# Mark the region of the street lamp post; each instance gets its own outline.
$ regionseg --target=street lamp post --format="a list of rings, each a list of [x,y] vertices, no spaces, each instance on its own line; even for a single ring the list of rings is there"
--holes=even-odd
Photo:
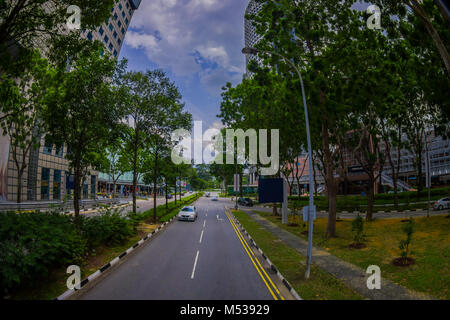
[[[303,81],[301,74],[297,66],[291,61],[284,56],[276,52],[271,51],[267,51],[254,48],[247,47],[242,49],[242,54],[252,54],[256,55],[258,52],[262,52],[270,54],[279,56],[280,57],[296,70],[297,73],[300,80],[304,108],[306,128],[308,149],[309,159],[309,197],[308,218],[309,222],[308,237],[307,266],[305,277],[308,279],[310,275],[311,264],[312,250],[313,226],[313,212],[314,208],[313,189],[313,175],[312,152],[309,124],[308,110],[307,108],[306,99]]]

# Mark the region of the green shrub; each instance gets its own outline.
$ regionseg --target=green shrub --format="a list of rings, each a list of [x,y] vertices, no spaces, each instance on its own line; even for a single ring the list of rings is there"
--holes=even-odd
[[[83,219],[81,228],[83,237],[87,240],[87,243],[90,248],[101,244],[105,244],[111,246],[121,244],[129,237],[133,235],[135,231],[133,227],[134,221],[121,216],[119,211],[115,210],[112,212],[109,210],[97,216]]]
[[[356,244],[362,243],[365,241],[364,228],[364,221],[362,217],[358,214],[358,215],[352,222],[352,230],[354,233],[354,240]]]
[[[412,240],[412,236],[415,231],[415,223],[412,217],[402,226],[402,230],[406,237],[405,239],[401,239],[399,244],[399,248],[401,252],[401,256],[403,259],[407,259],[409,255],[410,251],[410,245]]]

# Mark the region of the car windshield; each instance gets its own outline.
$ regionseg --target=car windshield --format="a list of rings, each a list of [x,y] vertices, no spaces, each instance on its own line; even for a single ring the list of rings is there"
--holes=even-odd
[[[182,209],[182,211],[189,212],[193,212],[194,210],[192,209],[194,208],[186,207]]]

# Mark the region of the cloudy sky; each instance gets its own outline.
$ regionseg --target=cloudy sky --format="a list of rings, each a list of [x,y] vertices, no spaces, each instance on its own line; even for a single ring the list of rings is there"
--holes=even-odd
[[[129,59],[129,69],[139,71],[158,68],[165,70],[179,88],[188,111],[193,114],[194,120],[202,120],[204,124],[203,131],[212,126],[219,127],[220,121],[216,116],[219,112],[221,87],[228,82],[235,84],[239,83],[245,70],[245,57],[240,53],[244,43],[244,12],[249,0],[143,0],[139,9],[135,12],[121,51],[121,57]]]

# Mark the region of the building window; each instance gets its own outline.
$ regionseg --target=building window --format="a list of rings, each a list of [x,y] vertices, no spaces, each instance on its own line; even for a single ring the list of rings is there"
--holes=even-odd
[[[109,29],[112,31],[113,30],[113,26],[111,22],[109,25]]]
[[[41,173],[41,200],[48,200],[49,198],[49,187],[50,169],[48,168],[44,168],[43,166]]]
[[[62,142],[61,144],[56,146],[56,154],[54,154],[58,157],[62,158],[63,156],[64,145]]]
[[[122,23],[119,19],[118,23],[119,29],[122,25]]]
[[[123,28],[121,28],[121,33],[124,34],[125,33],[125,29]]]
[[[104,31],[102,27],[100,27],[99,31],[100,35],[103,35]]]
[[[61,196],[61,171],[59,170],[54,170],[53,189],[53,199],[56,200],[60,200]]]
[[[128,9],[129,7],[129,3],[127,1],[126,6]]]
[[[118,39],[118,43],[120,46],[121,43],[121,39]]]
[[[127,17],[125,20],[125,24],[128,25],[129,21]]]
[[[91,40],[92,40],[93,36],[91,32],[89,32],[87,36],[88,39]]]
[[[123,10],[122,13],[121,12],[123,19],[125,16],[125,12]]]
[[[113,34],[114,38],[117,38],[117,32],[115,30]]]
[[[109,45],[109,49],[112,51],[113,50],[113,46],[111,42]]]
[[[117,57],[117,52],[118,51],[114,50],[114,56]]]
[[[86,180],[83,185],[83,199],[87,199],[89,195],[88,196],[89,186],[87,179]]]
[[[106,35],[105,34],[104,39],[105,44],[107,44],[109,40],[108,36]]]
[[[114,20],[117,20],[118,17],[116,13],[114,13]]]
[[[52,153],[52,144],[47,137],[46,139],[45,137],[45,141],[43,151],[44,154],[48,154],[51,155]]]
[[[119,6],[119,10],[123,10],[121,9],[123,8],[121,4],[119,4],[118,8]]]

